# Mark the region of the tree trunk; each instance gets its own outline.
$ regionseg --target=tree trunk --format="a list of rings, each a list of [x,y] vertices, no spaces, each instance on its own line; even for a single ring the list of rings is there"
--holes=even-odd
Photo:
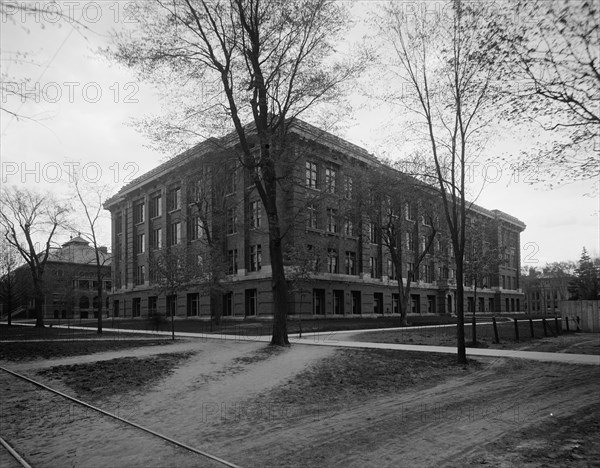
[[[8,326],[12,326],[12,316],[13,300],[12,302],[13,294],[13,288],[11,282],[10,273],[10,269],[7,276],[8,280],[8,281],[6,293],[6,301],[5,305],[6,305],[8,311],[7,316],[7,322]]]
[[[410,282],[407,277],[407,285],[404,289],[401,284],[403,278],[399,278],[398,282],[399,284],[400,311],[401,317],[401,326],[408,326],[407,316],[409,304],[410,294],[411,289],[410,288]]]
[[[100,275],[98,279],[99,285],[97,290],[98,298],[98,306],[97,329],[97,334],[102,334],[103,330],[102,331],[103,326],[102,319],[103,301],[102,294],[103,289],[101,285],[101,277]]]
[[[287,332],[287,309],[289,305],[288,298],[288,286],[285,277],[282,246],[278,224],[274,227],[270,222],[270,229],[277,231],[270,236],[269,248],[271,257],[272,279],[273,305],[273,327],[271,345],[285,346],[290,344]]]
[[[467,364],[465,336],[464,329],[464,287],[462,277],[463,272],[461,261],[460,263],[457,258],[456,283],[457,281],[456,300],[457,326],[457,360],[459,364]]]
[[[38,285],[36,288],[34,301],[35,307],[36,322],[35,327],[44,327],[44,306],[43,308],[44,302],[44,293],[40,290]]]
[[[210,292],[210,303],[211,317],[214,321],[215,325],[220,325],[221,318],[222,314],[222,304],[223,300],[220,293],[216,286],[212,285]]]

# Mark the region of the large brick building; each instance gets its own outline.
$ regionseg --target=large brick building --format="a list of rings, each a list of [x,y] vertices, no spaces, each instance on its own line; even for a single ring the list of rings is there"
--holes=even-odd
[[[113,276],[112,310],[115,316],[140,317],[169,310],[180,316],[210,317],[210,296],[200,284],[191,284],[171,294],[155,287],[152,258],[155,252],[176,246],[192,249],[206,240],[201,228],[207,228],[215,247],[223,258],[224,274],[220,280],[223,317],[272,317],[271,275],[266,221],[262,204],[247,170],[237,164],[236,136],[230,135],[220,139],[209,139],[132,181],[104,204],[112,214]],[[295,315],[328,316],[398,314],[397,274],[385,246],[373,225],[369,208],[356,201],[367,196],[369,175],[384,166],[364,149],[298,120],[290,130],[286,160],[280,164],[281,183],[278,200],[285,237],[285,248],[291,291],[290,313]],[[476,298],[472,287],[466,286],[464,307],[472,311],[491,312],[518,311],[524,296],[520,289],[520,234],[526,226],[519,220],[498,210],[489,210],[473,205],[468,215],[471,226],[485,225],[485,243],[502,249],[503,260],[478,284]],[[455,269],[440,198],[434,204],[435,218],[443,220],[432,251],[426,258],[412,285],[410,313],[455,314]],[[426,233],[429,223],[420,213],[421,202],[413,200],[404,213],[406,220]],[[421,239],[408,234],[403,279],[411,267],[410,246]],[[204,205],[207,212],[203,217],[197,200],[199,191],[210,196]],[[397,172],[397,183],[402,184],[410,178]]]
[[[97,317],[100,301],[102,301],[104,310],[108,312],[108,291],[112,290],[111,275],[111,259],[107,247],[99,247],[99,253],[102,266],[103,296],[99,298],[97,292],[97,272],[95,250],[88,241],[77,235],[64,243],[58,248],[51,248],[44,270],[43,281],[44,300],[43,309],[45,318],[75,319]],[[35,310],[33,284],[30,270],[27,265],[22,265],[13,272],[13,287],[11,293],[12,314],[13,318],[35,318]],[[6,290],[2,296],[3,306],[7,303]],[[8,311],[6,307],[2,307],[3,318],[7,315]]]

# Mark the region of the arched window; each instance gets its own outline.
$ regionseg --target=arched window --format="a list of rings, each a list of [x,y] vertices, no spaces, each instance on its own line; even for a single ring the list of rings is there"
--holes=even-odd
[[[86,296],[81,296],[79,303],[79,308],[82,309],[89,309],[90,305],[90,302],[88,297]]]
[[[94,296],[93,299],[93,308],[95,309],[99,309],[99,305],[100,305],[99,301],[98,296]]]

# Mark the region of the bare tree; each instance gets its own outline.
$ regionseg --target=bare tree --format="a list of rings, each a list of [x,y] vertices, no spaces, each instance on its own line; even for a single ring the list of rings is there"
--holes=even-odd
[[[187,220],[188,230],[188,240],[196,244],[196,250],[201,249],[202,264],[198,266],[202,271],[202,276],[206,281],[199,286],[207,289],[210,297],[211,318],[218,326],[222,315],[222,295],[224,291],[222,282],[229,272],[224,247],[224,237],[227,210],[233,208],[234,198],[226,196],[228,189],[222,180],[229,180],[236,169],[223,161],[223,155],[217,157],[208,156],[201,161],[199,170],[188,180],[188,201],[192,208]]]
[[[187,289],[191,286],[196,286],[203,283],[210,283],[211,268],[205,268],[204,260],[207,253],[199,246],[192,247],[182,244],[177,244],[158,250],[150,250],[148,260],[150,279],[150,284],[164,294],[167,301],[167,314],[171,319],[171,325],[172,339],[175,340],[174,321],[176,310],[177,293]]]
[[[1,1],[0,6],[0,20],[4,28],[8,28],[10,23],[14,26],[18,25],[23,29],[29,32],[27,25],[33,23],[43,29],[49,27],[59,27],[67,25],[82,35],[90,28],[76,17],[74,5],[63,5],[57,2],[9,1]],[[25,50],[13,51],[3,46],[0,57],[4,66],[0,71],[0,92],[2,96],[0,103],[0,113],[5,113],[17,120],[23,119],[36,121],[41,120],[39,116],[30,115],[22,111],[23,104],[34,101],[38,98],[27,91],[33,87],[32,78],[11,73],[11,65],[19,65],[27,63],[37,63],[33,53]]]
[[[4,186],[1,193],[0,204],[0,224],[5,232],[5,239],[16,249],[30,269],[33,283],[36,317],[36,327],[44,327],[44,299],[43,278],[46,262],[50,253],[53,238],[57,229],[64,224],[66,215],[69,209],[49,194],[41,194],[28,189],[22,189]],[[43,242],[41,249],[39,242]]]
[[[393,167],[385,166],[373,173],[369,184],[365,207],[371,224],[369,231],[375,242],[381,241],[388,251],[398,285],[399,305],[402,326],[406,326],[412,283],[420,279],[419,272],[426,256],[432,254],[434,241],[438,232],[437,219],[431,200],[433,193],[430,187],[401,174]],[[404,264],[411,264],[404,276]]]
[[[332,42],[346,23],[345,8],[338,2],[326,0],[292,1],[268,0],[178,0],[170,1],[144,2],[137,31],[115,34],[116,47],[111,55],[120,62],[137,69],[142,76],[174,90],[174,79],[181,85],[172,95],[185,96],[187,103],[178,114],[179,118],[168,116],[173,125],[161,126],[163,136],[170,135],[181,140],[182,136],[214,134],[217,127],[226,128],[233,123],[237,137],[240,163],[250,173],[265,210],[268,226],[274,311],[272,345],[289,345],[286,325],[288,290],[284,268],[281,218],[278,205],[280,198],[280,162],[291,155],[287,134],[296,117],[307,113],[316,106],[339,101],[341,85],[356,73],[360,67],[335,60]]]
[[[97,333],[102,335],[102,320],[104,283],[105,271],[105,267],[111,260],[111,256],[106,252],[102,250],[99,240],[99,230],[103,212],[104,214],[103,203],[109,188],[103,185],[87,183],[81,178],[79,173],[74,172],[69,175],[69,179],[72,183],[78,201],[83,209],[87,226],[84,230],[78,229],[79,234],[91,243],[94,251],[94,262],[96,274],[98,305],[97,328]]]
[[[16,283],[15,269],[19,266],[18,255],[13,245],[9,243],[5,235],[0,240],[0,303],[2,306],[1,315],[7,314],[7,322],[9,326],[12,324],[12,314],[14,306],[16,303],[15,299],[16,293]]]
[[[600,9],[597,2],[565,0],[514,0],[515,17],[520,20],[520,34],[507,36],[506,40],[514,50],[515,77],[519,86],[510,103],[511,118],[536,122],[545,130],[540,137],[546,139],[525,155],[520,162],[522,168],[536,168],[531,173],[538,180],[550,180],[552,184],[586,179],[597,180],[600,173],[600,161],[598,157],[600,121]]]
[[[389,67],[395,74],[395,79],[408,86],[400,100],[415,117],[414,129],[420,132],[428,146],[433,163],[437,187],[443,203],[445,216],[455,253],[457,280],[457,351],[459,364],[466,363],[466,348],[464,336],[464,289],[463,280],[465,241],[465,222],[468,209],[467,196],[467,176],[468,166],[481,150],[482,139],[477,140],[489,127],[490,117],[485,112],[500,92],[495,85],[500,82],[507,54],[503,46],[499,25],[504,19],[486,3],[451,0],[436,16],[423,9],[407,11],[402,4],[392,2],[384,7],[384,14],[381,18],[381,35],[394,51]]]
[[[473,313],[475,313],[477,306],[477,289],[482,287],[485,288],[489,287],[493,275],[497,274],[499,266],[505,261],[505,249],[501,246],[494,246],[488,241],[494,236],[489,232],[493,229],[493,224],[489,223],[482,219],[474,219],[470,218],[467,223],[465,254],[464,265],[464,273],[465,281],[473,287],[474,297],[474,306]]]

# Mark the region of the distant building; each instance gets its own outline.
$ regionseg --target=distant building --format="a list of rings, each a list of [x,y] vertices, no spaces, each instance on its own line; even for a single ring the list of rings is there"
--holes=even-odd
[[[572,275],[562,273],[546,272],[539,273],[534,271],[530,271],[529,275],[523,277],[523,289],[525,297],[525,311],[534,314],[544,314],[553,316],[560,313],[559,308],[559,301],[571,300],[571,294],[569,291],[569,283],[574,279]]]
[[[43,277],[43,288],[45,293],[44,310],[44,318],[51,318],[75,319],[97,317],[99,302],[103,301],[104,314],[108,311],[108,294],[112,287],[110,260],[110,255],[106,247],[100,247],[100,258],[103,263],[102,270],[104,291],[102,298],[98,298],[97,291],[97,278],[95,249],[83,238],[77,236],[64,243],[60,248],[52,249],[47,260]],[[13,318],[35,318],[35,309],[31,274],[28,265],[22,265],[14,271],[15,282],[12,303],[13,309],[12,314]],[[7,314],[3,310],[3,319]]]
[[[272,317],[271,273],[268,236],[264,209],[252,181],[250,171],[237,166],[236,136],[230,135],[220,139],[209,139],[132,181],[104,204],[112,215],[113,285],[111,304],[115,317],[140,317],[170,311],[181,317],[210,317],[210,298],[203,287],[192,285],[170,296],[158,290],[153,280],[151,256],[156,252],[176,245],[192,247],[201,240],[198,207],[192,202],[200,184],[202,190],[212,191],[208,223],[227,265],[222,285],[222,310],[225,317]],[[282,181],[278,200],[283,229],[286,233],[284,250],[304,251],[307,255],[319,248],[320,253],[315,260],[317,270],[292,287],[290,314],[294,316],[327,317],[390,315],[398,314],[397,274],[391,264],[389,253],[369,223],[369,214],[357,208],[347,209],[355,198],[362,179],[382,164],[364,149],[298,120],[290,129],[289,151],[295,155],[291,176]],[[465,309],[481,312],[520,311],[523,305],[520,277],[520,234],[526,227],[522,221],[498,210],[491,211],[474,205],[468,214],[475,227],[484,219],[487,227],[486,243],[503,250],[504,260],[489,273],[476,292],[469,285],[465,289]],[[454,260],[447,229],[441,226],[434,254],[428,255],[412,286],[411,312],[415,314],[454,314],[456,282]],[[424,231],[431,228],[419,212],[419,202],[405,212],[406,219]],[[225,170],[208,177],[205,162],[216,157]],[[409,254],[403,267],[403,279],[411,266],[411,242],[420,242],[418,238],[406,240]],[[290,273],[302,258],[287,258]],[[445,219],[441,202],[437,200],[438,219]]]

